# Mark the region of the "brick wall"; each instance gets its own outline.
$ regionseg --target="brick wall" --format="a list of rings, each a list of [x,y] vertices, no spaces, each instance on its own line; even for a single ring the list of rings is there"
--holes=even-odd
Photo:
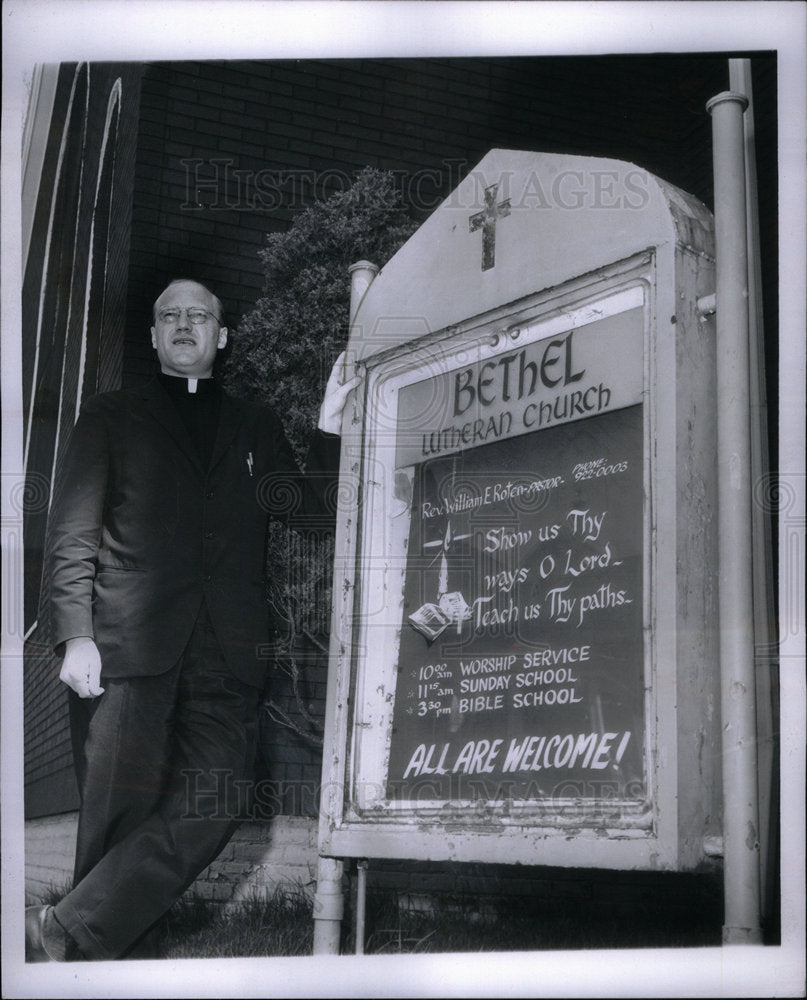
[[[254,897],[270,897],[276,886],[287,886],[310,893],[315,889],[317,829],[316,821],[307,817],[279,816],[267,821],[243,823],[217,859],[201,873],[187,893],[221,903],[234,903]],[[25,885],[26,902],[33,904],[69,887],[72,877],[78,813],[70,812],[29,821],[25,829],[26,872]]]
[[[203,871],[190,890],[195,895],[226,903],[234,903],[254,897],[270,897],[276,886],[289,886],[313,894],[317,872],[317,820],[298,816],[279,816],[267,822],[254,822],[242,824],[216,861]]]
[[[78,812],[66,812],[27,821],[25,825],[25,890],[26,906],[49,898],[51,893],[61,893],[69,888],[72,878],[76,839]]]

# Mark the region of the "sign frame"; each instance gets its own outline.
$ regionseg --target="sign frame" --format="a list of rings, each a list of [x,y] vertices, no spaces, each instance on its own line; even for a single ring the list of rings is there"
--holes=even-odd
[[[319,853],[332,857],[374,857],[497,862],[617,868],[675,868],[679,866],[678,819],[676,804],[675,746],[677,719],[674,694],[677,683],[675,666],[662,681],[658,663],[671,651],[664,649],[664,631],[653,627],[664,614],[650,596],[658,593],[660,565],[669,567],[670,550],[657,532],[664,485],[658,471],[658,426],[669,401],[656,376],[664,351],[658,349],[657,254],[650,249],[549,290],[540,292],[403,345],[377,351],[365,357],[366,384],[343,444],[343,464],[357,488],[337,541],[337,566],[334,579],[342,594],[334,609],[334,631],[339,653],[331,668]],[[644,513],[642,526],[643,578],[642,608],[646,800],[641,808],[592,808],[592,803],[565,803],[562,811],[539,807],[514,810],[483,802],[443,802],[427,806],[390,808],[379,795],[378,745],[368,753],[375,732],[391,725],[393,691],[368,666],[378,662],[378,641],[372,641],[369,625],[377,610],[368,604],[369,595],[384,595],[383,575],[391,567],[373,568],[379,549],[372,527],[390,524],[389,501],[381,502],[388,461],[381,461],[374,431],[391,429],[378,393],[395,382],[403,385],[416,369],[438,370],[461,353],[486,348],[493,351],[514,331],[530,330],[540,341],[602,317],[602,303],[636,302],[638,292],[643,312],[643,353],[642,364]],[[368,775],[366,761],[375,757],[375,770]],[[664,768],[671,780],[659,780]],[[379,632],[391,632],[387,621]]]

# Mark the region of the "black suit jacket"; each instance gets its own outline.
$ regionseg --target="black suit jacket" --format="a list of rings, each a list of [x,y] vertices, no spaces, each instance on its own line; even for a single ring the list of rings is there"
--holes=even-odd
[[[283,517],[293,526],[326,526],[333,516],[332,502],[339,450],[339,437],[316,432],[302,478],[278,418],[269,407],[222,396],[218,431],[209,467],[206,471],[173,403],[158,379],[139,389],[101,394],[86,400],[72,435],[50,531],[52,641],[57,646],[75,635],[94,636],[102,658],[102,677],[155,675],[171,668],[182,654],[204,597],[227,662],[234,674],[248,683],[261,687],[266,664],[258,649],[270,636],[269,611],[265,594],[265,540],[269,516]]]

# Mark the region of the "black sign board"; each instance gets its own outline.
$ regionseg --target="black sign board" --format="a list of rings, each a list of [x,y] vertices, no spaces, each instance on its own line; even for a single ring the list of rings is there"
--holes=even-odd
[[[404,607],[387,778],[388,798],[425,803],[433,800],[558,802],[583,799],[645,799],[643,639],[643,410],[638,404],[426,460],[415,466],[404,588]]]

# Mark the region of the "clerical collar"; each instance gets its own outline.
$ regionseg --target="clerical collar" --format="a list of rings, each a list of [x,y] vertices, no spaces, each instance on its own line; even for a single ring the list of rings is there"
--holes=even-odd
[[[207,395],[218,391],[218,383],[212,378],[192,378],[169,375],[161,371],[158,375],[159,380],[169,393],[173,395],[186,395],[190,394],[201,395]]]

